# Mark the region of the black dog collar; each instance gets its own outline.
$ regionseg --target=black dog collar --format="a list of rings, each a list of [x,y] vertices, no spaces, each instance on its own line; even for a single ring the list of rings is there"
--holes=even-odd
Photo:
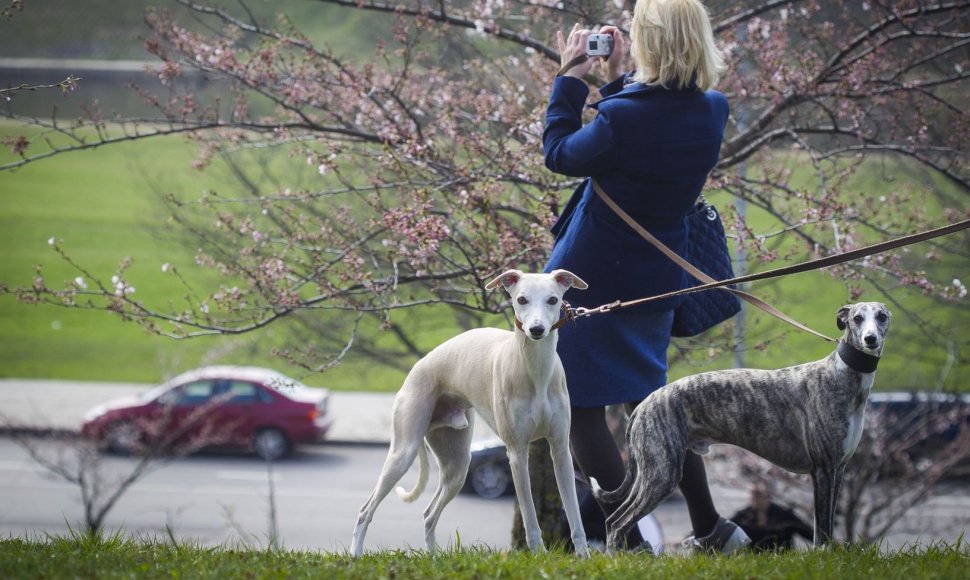
[[[844,341],[840,340],[837,349],[837,353],[844,363],[851,369],[861,373],[870,373],[876,371],[880,358],[863,352]]]

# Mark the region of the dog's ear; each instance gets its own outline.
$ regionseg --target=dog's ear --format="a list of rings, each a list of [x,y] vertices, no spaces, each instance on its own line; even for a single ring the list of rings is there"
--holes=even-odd
[[[836,320],[837,326],[840,331],[845,329],[848,325],[848,319],[849,313],[851,309],[851,305],[845,305],[839,309]]]
[[[520,270],[508,270],[486,284],[485,289],[490,290],[496,288],[501,285],[506,288],[513,286],[519,282],[524,274]]]
[[[553,271],[552,274],[556,282],[567,289],[572,287],[577,289],[584,290],[588,288],[588,284],[586,283],[580,278],[574,274],[565,270],[559,269]]]

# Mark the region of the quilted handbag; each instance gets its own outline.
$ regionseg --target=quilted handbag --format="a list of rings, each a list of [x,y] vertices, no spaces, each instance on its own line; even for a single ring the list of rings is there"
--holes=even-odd
[[[716,280],[730,279],[735,277],[727,245],[725,231],[718,212],[702,196],[686,219],[689,227],[687,261]],[[695,336],[732,317],[741,310],[741,303],[737,296],[727,291],[718,288],[686,294],[682,302],[675,311],[671,336],[680,337]],[[701,283],[692,277],[691,287]]]

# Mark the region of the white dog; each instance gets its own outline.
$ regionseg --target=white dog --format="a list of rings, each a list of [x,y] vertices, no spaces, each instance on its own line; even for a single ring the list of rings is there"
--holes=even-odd
[[[389,452],[373,493],[361,508],[350,549],[355,556],[362,554],[365,534],[378,505],[419,456],[419,477],[414,489],[409,492],[399,487],[396,492],[407,502],[415,501],[426,485],[428,477],[427,444],[435,454],[440,468],[440,484],[424,513],[427,547],[436,550],[435,527],[442,511],[463,486],[469,465],[474,409],[506,444],[515,488],[530,549],[536,552],[544,549],[530,486],[528,467],[529,442],[543,438],[549,442],[557,483],[571,530],[571,536],[577,555],[588,556],[586,537],[580,517],[568,440],[570,425],[570,407],[563,368],[556,352],[557,329],[563,294],[571,287],[586,289],[588,284],[569,272],[560,269],[548,274],[527,274],[511,269],[488,283],[486,289],[504,286],[511,297],[517,325],[514,331],[491,328],[473,329],[444,342],[415,364],[395,398],[392,413],[393,429]]]

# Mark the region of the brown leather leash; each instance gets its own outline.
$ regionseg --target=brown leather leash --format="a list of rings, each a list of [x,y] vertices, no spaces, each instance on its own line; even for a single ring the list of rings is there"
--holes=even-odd
[[[561,302],[561,309],[563,313],[563,316],[551,326],[550,331],[558,329],[568,322],[576,320],[576,309],[573,309],[567,301],[563,300]],[[514,319],[515,328],[524,333],[526,332],[521,321],[520,321],[517,316]]]
[[[688,262],[652,235],[615,203],[596,180],[591,179],[594,191],[626,223],[659,250],[703,284],[659,295],[627,301],[617,301],[594,308],[568,308],[565,316],[558,324],[580,317],[617,310],[690,293],[720,288],[797,328],[831,342],[837,341],[796,321],[776,308],[753,295],[727,286],[742,283],[774,278],[823,268],[950,234],[970,228],[970,219],[934,229],[875,244],[847,252],[770,270],[719,281],[712,278]]]

